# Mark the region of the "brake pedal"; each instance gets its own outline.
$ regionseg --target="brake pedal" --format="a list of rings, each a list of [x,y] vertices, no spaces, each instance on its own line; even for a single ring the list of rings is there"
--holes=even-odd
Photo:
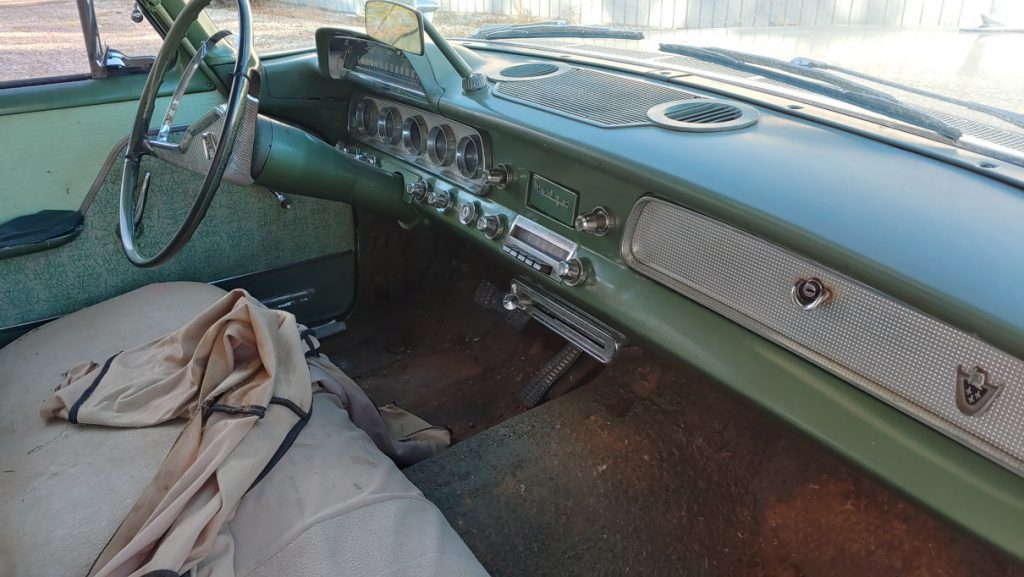
[[[531,408],[537,406],[555,383],[566,374],[580,356],[582,350],[569,342],[565,347],[550,360],[527,385],[520,393],[519,398],[524,407]]]

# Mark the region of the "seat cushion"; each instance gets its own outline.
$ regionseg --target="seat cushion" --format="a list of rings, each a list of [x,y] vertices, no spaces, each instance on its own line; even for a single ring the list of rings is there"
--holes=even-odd
[[[226,293],[220,289],[196,283],[153,284],[47,324],[0,350],[0,488],[0,576],[86,576],[90,566],[151,479],[181,429],[181,421],[143,429],[118,429],[42,420],[38,409],[62,380],[61,373],[81,361],[104,359],[123,349],[151,340],[183,325]],[[487,574],[443,516],[350,419],[337,396],[315,393],[310,421],[271,472],[243,498],[230,525],[234,543],[216,545],[233,547],[236,575],[316,577],[358,575],[483,577]]]
[[[80,361],[104,359],[126,348],[149,341],[183,325],[226,293],[221,289],[206,284],[177,282],[150,285],[79,311],[38,328],[0,350],[0,474],[0,576],[83,576],[146,486],[181,429],[181,422],[134,430],[71,425],[65,421],[41,419],[38,409],[63,379],[62,373]],[[53,544],[60,543],[60,553],[55,555]]]

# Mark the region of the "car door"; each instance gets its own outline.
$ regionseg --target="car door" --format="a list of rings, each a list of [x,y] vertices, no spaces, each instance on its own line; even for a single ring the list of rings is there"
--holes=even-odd
[[[0,5],[0,48],[20,65],[0,67],[0,246],[0,346],[37,324],[150,283],[180,280],[214,282],[226,288],[243,287],[268,304],[294,312],[302,322],[315,323],[340,316],[352,305],[355,278],[354,219],[349,205],[310,198],[287,198],[261,187],[222,184],[201,226],[184,250],[162,268],[137,269],[123,256],[117,234],[118,197],[125,141],[146,76],[149,59],[115,52],[116,42],[155,54],[161,40],[154,29],[169,22],[136,7],[130,21],[125,6],[79,0],[47,0]],[[189,207],[203,177],[149,158],[150,184],[139,244],[166,242]],[[183,126],[224,102],[222,81],[205,65],[193,79],[174,120]],[[183,52],[175,71],[167,75],[154,116],[161,116],[188,54]],[[62,226],[40,239],[37,223],[40,215],[61,217]],[[75,10],[102,23],[106,44],[100,40],[95,26],[81,28]],[[54,39],[51,45],[30,41],[35,37]],[[37,234],[19,238],[26,227]],[[233,53],[221,50],[221,63]],[[108,31],[128,29],[120,35]]]

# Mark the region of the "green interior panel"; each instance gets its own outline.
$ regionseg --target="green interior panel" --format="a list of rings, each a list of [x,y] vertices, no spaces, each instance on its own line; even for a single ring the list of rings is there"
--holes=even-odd
[[[0,204],[0,222],[46,209],[60,209],[77,210],[81,205],[100,167],[115,144],[126,136],[137,109],[137,101],[130,100],[75,108],[66,108],[0,116],[0,147],[4,152],[0,160],[0,188],[4,202]],[[224,101],[217,91],[186,95],[175,118],[175,123],[188,123]],[[158,99],[156,109],[161,116],[170,98]]]
[[[310,198],[292,198],[292,208],[284,210],[267,188],[222,185],[197,233],[183,251],[162,268],[137,269],[124,257],[117,234],[117,217],[121,164],[115,162],[86,214],[84,230],[76,240],[51,250],[0,261],[0,328],[62,315],[152,282],[175,280],[211,281],[280,267],[297,262],[351,250],[354,246],[353,216],[349,205]],[[202,177],[148,158],[146,167],[153,175],[140,243],[144,251],[152,251],[156,243],[165,242],[180,223],[199,186]],[[110,149],[106,149],[91,170],[95,174]],[[89,188],[91,176],[80,183],[83,191]]]

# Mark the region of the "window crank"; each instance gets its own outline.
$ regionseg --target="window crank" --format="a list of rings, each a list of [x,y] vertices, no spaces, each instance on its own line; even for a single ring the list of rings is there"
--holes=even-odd
[[[280,209],[286,210],[292,208],[292,201],[285,195],[277,191],[270,190],[271,193],[275,198],[278,202]]]

